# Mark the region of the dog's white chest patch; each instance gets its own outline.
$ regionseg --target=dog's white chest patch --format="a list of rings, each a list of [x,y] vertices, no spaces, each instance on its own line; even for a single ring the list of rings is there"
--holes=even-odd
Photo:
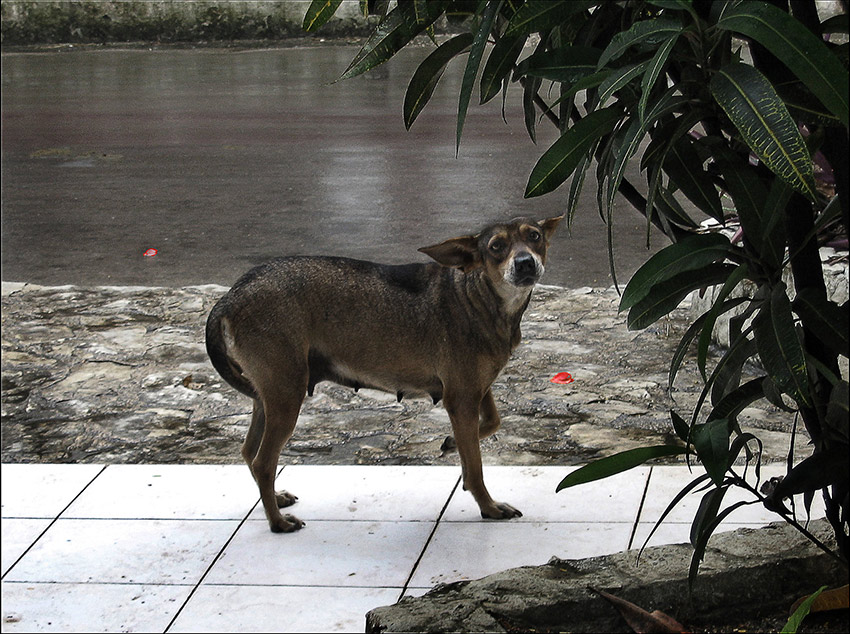
[[[519,287],[512,284],[506,284],[499,287],[499,292],[505,307],[506,312],[511,316],[523,308],[532,291],[533,286]]]

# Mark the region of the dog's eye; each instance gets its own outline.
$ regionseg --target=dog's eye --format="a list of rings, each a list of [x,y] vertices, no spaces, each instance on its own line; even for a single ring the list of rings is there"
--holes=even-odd
[[[500,253],[505,249],[506,245],[504,241],[500,240],[494,240],[489,246],[490,250],[496,253]]]
[[[528,237],[529,241],[533,242],[537,242],[541,240],[541,235],[539,231],[535,230],[531,230],[530,232],[529,230]]]

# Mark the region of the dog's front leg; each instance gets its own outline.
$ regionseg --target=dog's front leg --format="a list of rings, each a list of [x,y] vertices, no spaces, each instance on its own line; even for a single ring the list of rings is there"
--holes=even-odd
[[[492,499],[484,484],[482,462],[479,443],[479,414],[482,396],[472,397],[448,393],[444,395],[446,409],[449,415],[462,467],[464,488],[471,493],[479,506],[483,518],[504,519],[521,516],[521,512],[508,504],[497,502]]]
[[[491,388],[488,389],[480,403],[479,415],[478,436],[479,440],[486,438],[494,434],[500,428],[501,420],[497,410]],[[454,437],[448,436],[441,445],[441,452],[457,451],[457,444]]]
[[[501,422],[492,393],[492,389],[488,389],[483,398],[480,405],[479,440],[491,436],[499,429]]]

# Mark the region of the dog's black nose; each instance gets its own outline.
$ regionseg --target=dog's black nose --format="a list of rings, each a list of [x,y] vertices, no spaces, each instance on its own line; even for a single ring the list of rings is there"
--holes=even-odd
[[[533,256],[527,253],[525,254],[521,254],[517,256],[514,262],[515,271],[517,278],[524,278],[536,275],[537,269],[535,260]]]

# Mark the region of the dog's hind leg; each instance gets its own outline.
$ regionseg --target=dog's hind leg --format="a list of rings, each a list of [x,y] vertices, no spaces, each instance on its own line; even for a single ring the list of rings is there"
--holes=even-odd
[[[249,468],[254,477],[252,464],[258,452],[263,436],[265,428],[265,414],[261,400],[254,398],[251,423],[243,445],[241,453]],[[285,491],[276,491],[277,506],[281,508],[292,505],[297,501],[297,497]]]
[[[285,493],[277,494],[274,489],[274,482],[281,450],[291,436],[294,429],[306,389],[306,375],[303,384],[284,392],[279,390],[270,395],[264,395],[262,404],[265,421],[262,437],[256,454],[251,464],[251,469],[259,488],[261,499],[272,532],[290,532],[298,530],[305,524],[293,515],[282,515],[279,510],[279,506],[287,506],[295,501],[295,497]]]
[[[258,451],[265,427],[265,416],[261,399],[254,399],[251,422],[241,450],[242,456],[250,470],[253,461]]]

